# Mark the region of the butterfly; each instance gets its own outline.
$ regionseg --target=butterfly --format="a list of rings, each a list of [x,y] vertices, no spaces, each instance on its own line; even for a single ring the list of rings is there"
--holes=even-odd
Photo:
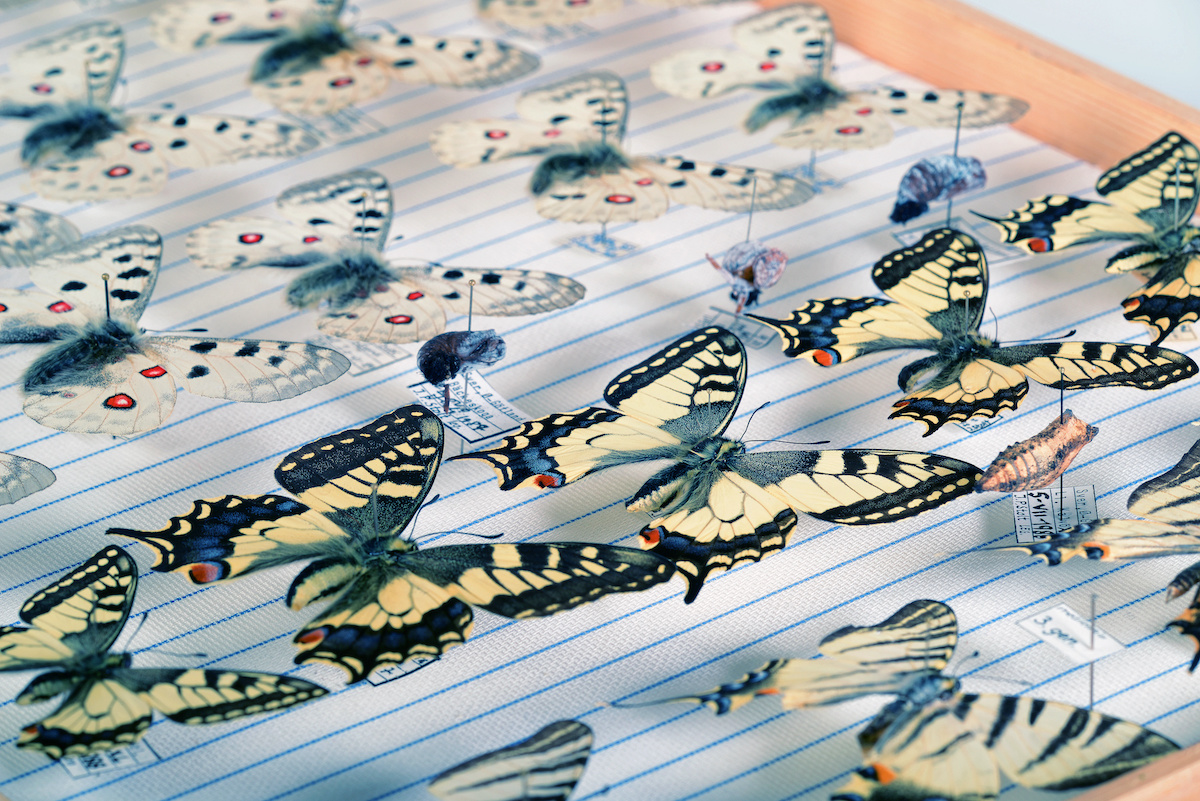
[[[497,40],[395,33],[356,33],[337,21],[344,0],[185,0],[161,5],[151,16],[152,35],[159,44],[184,53],[213,44],[271,42],[255,61],[249,78],[252,94],[288,114],[330,114],[383,93],[390,81],[457,87],[483,88],[515,80],[538,69],[538,56]]]
[[[521,487],[556,488],[613,465],[663,459],[672,462],[649,479],[625,505],[629,512],[653,512],[654,518],[638,533],[643,547],[673,560],[687,582],[686,604],[694,600],[709,573],[760,560],[785,547],[801,512],[822,520],[849,525],[884,523],[912,516],[971,492],[980,472],[970,464],[941,455],[906,451],[868,449],[747,453],[744,443],[721,436],[736,412],[747,378],[746,351],[731,332],[715,326],[687,334],[618,376],[605,390],[604,400],[616,409],[590,407],[531,420],[496,446],[450,459],[478,459],[492,464],[503,490]]]
[[[1129,499],[1128,508],[1131,513],[1145,519],[1122,519],[1104,518],[1065,529],[1047,539],[1025,544],[997,546],[985,550],[1017,550],[1041,558],[1052,567],[1077,556],[1097,560],[1142,559],[1200,553],[1200,441],[1196,442],[1173,468],[1135,488]],[[1193,673],[1200,663],[1200,589],[1189,607],[1170,625],[1196,640],[1197,652],[1189,668]],[[1200,561],[1178,574],[1168,586],[1168,600],[1177,599],[1200,581]]]
[[[931,201],[947,201],[962,193],[981,188],[986,185],[986,173],[982,164],[977,158],[944,154],[920,160],[907,170],[900,183],[895,204],[889,218],[892,222],[904,223],[927,212]]]
[[[475,0],[478,16],[487,19],[492,19],[517,28],[534,28],[543,26],[575,24],[589,17],[619,11],[625,6],[625,0]],[[709,5],[727,2],[731,0],[642,0],[657,6],[675,7]]]
[[[56,479],[55,474],[47,467],[33,460],[8,453],[0,453],[0,506],[13,503],[50,486]]]
[[[806,357],[827,368],[859,356],[890,349],[923,349],[937,352],[902,368],[898,383],[907,396],[896,404],[890,418],[908,418],[924,423],[926,437],[948,422],[979,416],[992,417],[1004,409],[1015,409],[1028,391],[1028,378],[1051,387],[1072,390],[1114,385],[1156,390],[1196,374],[1197,365],[1185,355],[1169,349],[1134,344],[1091,342],[1049,342],[1002,347],[977,331],[986,307],[988,278],[985,254],[972,236],[945,227],[927,233],[915,244],[888,254],[872,268],[873,281],[890,298],[837,298],[808,301],[784,320],[747,315],[780,332],[784,354],[790,357]]]
[[[72,223],[62,216],[19,204],[0,202],[0,265],[7,267],[28,267],[39,258],[80,239],[79,231]]]
[[[1115,273],[1143,270],[1153,273],[1148,282],[1121,302],[1125,319],[1146,324],[1152,331],[1156,345],[1182,323],[1200,319],[1200,279],[1194,274],[1200,267],[1200,228],[1188,224],[1197,208],[1197,174],[1200,169],[1200,150],[1180,133],[1170,132],[1101,175],[1095,188],[1105,201],[1089,201],[1065,195],[1051,195],[1030,200],[1021,208],[999,219],[979,214],[1000,228],[1003,240],[1036,254],[1088,243],[1108,240],[1130,243],[1108,260],[1106,270]]]
[[[154,708],[176,722],[188,724],[213,723],[286,708],[327,694],[323,687],[301,679],[267,673],[221,670],[131,667],[132,654],[109,652],[132,610],[138,577],[137,564],[123,549],[111,545],[28,599],[19,612],[25,626],[0,626],[0,671],[51,669],[32,680],[15,699],[21,705],[47,701],[64,692],[68,695],[53,714],[23,729],[16,746],[45,753],[53,759],[90,754],[137,742],[150,725]]]
[[[153,429],[163,423],[175,405],[177,386],[199,395],[249,402],[268,402],[290,398],[333,380],[350,368],[348,359],[332,350],[302,343],[142,334],[136,326],[155,286],[162,250],[161,235],[147,226],[129,226],[84,240],[45,257],[30,268],[30,278],[42,291],[0,289],[0,343],[58,342],[32,363],[23,376],[24,412],[42,425],[67,431],[129,435]]]
[[[618,146],[625,133],[628,102],[625,84],[615,73],[593,70],[527,91],[517,101],[518,120],[482,120],[446,123],[433,131],[429,140],[435,153],[444,163],[463,168],[520,156],[543,155],[529,183],[537,212],[544,217],[574,222],[625,222],[652,219],[665,213],[671,202],[735,212],[789,208],[811,199],[815,190],[801,180],[765,171],[722,164],[697,162],[680,157],[628,156]]]
[[[411,404],[362,427],[319,439],[286,456],[275,471],[276,481],[299,500],[277,495],[235,496],[196,501],[188,513],[175,517],[159,532],[113,528],[107,533],[137,539],[156,550],[155,571],[183,571],[197,584],[236,578],[254,571],[301,561],[308,562],[287,591],[287,604],[295,610],[320,601],[332,602],[293,638],[300,650],[295,662],[322,661],[344,668],[353,684],[376,668],[421,656],[436,656],[467,639],[472,626],[472,605],[511,618],[546,616],[590,602],[609,593],[639,591],[668,580],[675,570],[669,561],[633,549],[580,543],[451,545],[422,550],[400,535],[417,512],[431,487],[442,455],[443,425],[427,408]]]
[[[585,288],[568,277],[537,271],[446,267],[438,264],[403,266],[389,264],[382,256],[392,218],[392,194],[386,178],[372,171],[356,170],[297,185],[280,194],[276,204],[285,221],[253,216],[240,216],[214,222],[193,231],[186,240],[190,259],[205,268],[242,269],[262,266],[304,270],[286,289],[287,303],[298,308],[321,308],[317,327],[326,334],[369,342],[399,343],[430,339],[444,330],[447,313],[466,314],[473,308],[476,315],[507,316],[536,314],[570,306],[584,296]]]
[[[476,757],[439,774],[428,785],[429,792],[445,801],[520,801],[528,799],[540,801],[566,801],[583,774],[593,745],[593,732],[587,725],[574,720],[560,720],[548,725],[529,737],[516,743]]]
[[[747,88],[770,93],[753,108],[743,123],[748,132],[756,132],[780,118],[789,118],[789,128],[772,140],[776,145],[793,148],[840,149],[879,147],[891,141],[893,122],[918,127],[955,128],[959,123],[967,129],[1017,121],[1028,109],[1027,102],[1004,95],[972,91],[937,90],[909,91],[889,86],[848,91],[831,82],[834,30],[823,8],[817,5],[801,3],[778,7],[736,23],[732,33],[740,51],[712,48],[687,50],[661,60],[651,66],[651,80],[660,90],[685,99],[711,98]]]
[[[896,695],[858,735],[865,764],[832,797],[838,801],[883,801],[887,799],[943,799],[947,801],[989,801],[999,796],[1002,775],[1024,787],[1061,790],[1096,785],[1178,749],[1175,743],[1139,725],[1063,703],[1023,697],[962,692],[959,679],[942,674],[953,653],[958,634],[954,610],[939,601],[919,600],[906,605],[877,626],[845,626],[823,638],[818,649],[824,659],[797,659],[772,661],[738,681],[704,694],[667,700],[689,700],[733,710],[757,695],[780,695],[784,710],[827,705],[875,694]]]
[[[129,114],[109,105],[124,57],[124,39],[119,25],[97,20],[23,46],[10,62],[8,74],[0,85],[0,117],[27,118],[35,124],[22,141],[21,157],[38,195],[57,200],[104,200],[154,194],[164,189],[169,166],[195,168],[266,156],[293,156],[317,147],[319,140],[299,127],[268,121],[221,115],[194,115],[175,111]]]

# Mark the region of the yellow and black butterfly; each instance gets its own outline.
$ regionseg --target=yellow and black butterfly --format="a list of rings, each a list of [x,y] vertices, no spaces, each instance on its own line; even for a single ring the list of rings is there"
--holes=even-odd
[[[924,423],[926,437],[946,423],[977,416],[992,417],[1005,409],[1015,409],[1028,392],[1028,378],[1051,387],[1072,390],[1114,385],[1155,390],[1196,374],[1198,366],[1188,357],[1170,349],[1134,344],[1091,342],[1046,342],[999,347],[998,342],[978,333],[987,301],[988,275],[984,251],[971,236],[945,227],[928,232],[917,244],[889,253],[872,268],[873,282],[890,298],[837,298],[808,301],[784,320],[748,315],[780,332],[784,354],[790,357],[805,357],[826,368],[866,354],[892,349],[934,350],[936,354],[911,363],[901,370],[898,383],[905,395],[889,418],[908,418]]]
[[[1121,302],[1125,318],[1151,327],[1156,345],[1181,323],[1200,319],[1200,229],[1188,224],[1197,208],[1197,175],[1200,170],[1200,149],[1179,133],[1171,132],[1115,166],[1100,176],[1095,189],[1106,201],[1089,201],[1065,195],[1043,196],[999,219],[979,214],[1000,227],[1004,240],[1035,254],[1103,240],[1131,243],[1109,259],[1106,270],[1115,273],[1142,270],[1152,274],[1147,283]]]
[[[736,682],[703,694],[665,700],[712,704],[719,713],[742,705],[757,695],[780,695],[784,709],[829,705],[873,694],[896,695],[858,735],[865,762],[833,796],[834,801],[894,801],[938,798],[944,801],[990,801],[1001,791],[1000,773],[1023,787],[1058,790],[1096,785],[1178,749],[1175,743],[1134,723],[1062,703],[1024,697],[962,692],[959,679],[941,673],[953,654],[958,634],[955,613],[945,603],[921,599],[906,605],[879,625],[860,627],[848,626],[827,635],[818,646],[822,659],[776,660]]]
[[[30,626],[0,626],[0,671],[51,669],[35,678],[15,699],[21,705],[46,701],[64,692],[69,694],[53,714],[23,729],[16,745],[21,748],[42,751],[53,759],[90,754],[137,742],[150,726],[153,708],[175,721],[187,724],[214,723],[258,713],[275,711],[325,695],[327,690],[309,681],[266,673],[224,670],[131,668],[131,654],[109,652],[131,612],[139,573],[133,559],[119,547],[109,546],[54,583],[34,594],[20,609],[20,619]]]
[[[194,583],[208,583],[298,561],[310,561],[289,587],[286,603],[295,610],[320,601],[333,602],[296,634],[297,662],[323,661],[345,668],[353,684],[377,667],[401,663],[416,656],[436,656],[466,639],[472,626],[472,604],[506,617],[519,618],[552,615],[610,593],[636,591],[667,581],[675,570],[669,561],[634,549],[577,543],[453,545],[418,551],[413,542],[400,536],[428,494],[441,459],[443,425],[427,408],[411,404],[360,428],[344,431],[310,443],[285,457],[275,471],[276,481],[300,500],[275,495],[225,497],[194,502],[192,509],[157,532],[110,528],[109,533],[141,540],[156,550],[155,571],[185,571]]]
[[[711,327],[688,334],[616,377],[605,390],[604,399],[617,410],[591,407],[532,420],[494,447],[452,458],[488,461],[497,472],[502,490],[524,487],[555,488],[609,466],[661,459],[672,463],[650,478],[626,504],[630,512],[651,512],[656,516],[639,533],[642,545],[674,561],[689,585],[685,603],[695,599],[708,573],[759,560],[785,547],[801,512],[822,520],[851,525],[884,523],[915,515],[971,492],[971,485],[981,473],[973,465],[942,455],[907,451],[868,449],[747,453],[744,443],[721,436],[734,416],[746,382],[746,351],[736,336],[721,327]]]
[[[987,549],[1023,551],[1044,560],[1052,567],[1077,556],[1097,560],[1144,559],[1200,553],[1200,440],[1198,440],[1172,469],[1145,482],[1134,490],[1127,503],[1130,513],[1147,519],[1101,519],[1065,529],[1047,539],[1031,543],[1000,546]],[[1200,663],[1200,588],[1190,606],[1175,620],[1167,624],[1196,640],[1197,650],[1189,669],[1193,673]],[[1178,598],[1200,582],[1200,561],[1179,573],[1167,587],[1168,601]]]
[[[575,720],[560,720],[546,726],[526,739],[476,757],[443,772],[430,781],[427,789],[430,793],[445,801],[566,801],[582,776],[593,745],[593,732],[587,725]]]

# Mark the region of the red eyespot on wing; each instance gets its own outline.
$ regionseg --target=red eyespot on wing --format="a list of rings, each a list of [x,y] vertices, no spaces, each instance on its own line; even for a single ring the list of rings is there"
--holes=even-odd
[[[874,110],[870,107],[864,107],[857,109],[854,113],[859,116],[868,116],[872,114]]]
[[[508,137],[508,132],[500,129],[493,129],[485,132],[485,137],[491,139],[502,139]]]
[[[1050,240],[1043,238],[1035,238],[1028,241],[1028,246],[1031,251],[1037,253],[1041,253],[1050,252],[1053,248],[1052,242]]]
[[[897,778],[897,773],[881,763],[874,763],[869,766],[874,772],[876,780],[881,784],[885,785],[890,783]]]
[[[130,144],[130,149],[139,152],[149,152],[153,150],[152,144],[144,140],[140,140]]]
[[[329,81],[329,86],[332,88],[342,88],[351,85],[355,82],[353,78],[349,77],[342,77]]]
[[[155,378],[163,376],[167,371],[160,365],[156,365],[156,366],[142,370],[140,374],[148,378]]]
[[[540,488],[556,488],[562,486],[562,481],[560,477],[544,474],[536,476],[533,480],[533,484]]]
[[[813,356],[813,360],[822,367],[830,367],[840,362],[840,356],[836,351],[829,349],[819,349],[814,351]]]
[[[363,67],[370,65],[373,61],[373,59],[369,57],[360,57],[355,62],[356,66]]]
[[[906,399],[900,401],[893,404],[893,408],[900,409],[910,405],[911,401]]]
[[[8,307],[4,304],[0,303],[0,313],[4,312],[8,310]]]
[[[21,729],[23,734],[32,736],[37,735],[42,731],[41,724],[35,723]]]
[[[263,240],[263,235],[256,233],[246,233],[248,234],[243,234],[238,237],[238,242],[245,244],[257,244]]]
[[[724,62],[714,61],[704,63],[701,67],[702,71],[707,72],[721,72],[725,67]]]
[[[546,130],[543,134],[543,136],[549,138],[556,138],[562,134],[561,130],[556,128]]]
[[[321,237],[310,235],[303,238],[303,244],[313,244],[317,242],[321,241]]]
[[[220,24],[228,22],[232,20],[233,16],[228,13],[223,12],[212,14],[209,21],[213,24]]]
[[[73,310],[73,306],[64,301],[58,301],[47,307],[50,312],[57,313],[64,313]]]
[[[268,13],[268,19],[272,20],[276,20],[280,19],[284,17],[286,12],[280,9],[274,9]]]
[[[133,171],[128,167],[123,165],[119,165],[113,167],[106,171],[106,175],[111,178],[121,178],[130,175]]]
[[[115,409],[129,409],[135,407],[136,403],[132,397],[124,393],[120,393],[106,399],[103,403],[104,406]]]
[[[38,94],[47,95],[52,94],[54,90],[51,85],[44,83],[39,83],[31,86],[32,91]]]
[[[188,570],[188,574],[193,582],[202,584],[212,582],[222,578],[224,571],[219,564],[213,563],[206,562],[193,564]]]
[[[1140,298],[1128,298],[1121,304],[1126,313],[1132,312],[1142,305]]]
[[[653,179],[649,178],[642,178],[635,181],[635,184],[641,186],[648,186],[654,183]]]
[[[634,202],[634,198],[630,196],[622,194],[615,194],[606,197],[605,201],[609,203],[618,204],[626,204]]]
[[[419,300],[424,297],[424,293],[417,291],[413,291],[406,296],[408,300],[413,301]]]
[[[661,526],[652,528],[644,529],[638,534],[642,548],[652,548],[660,543],[665,532]]]
[[[321,627],[304,633],[296,637],[295,642],[306,645],[313,644],[317,644],[325,639],[329,632],[328,627]]]
[[[408,324],[412,322],[413,318],[408,315],[396,315],[391,317],[385,318],[385,321],[391,324],[400,325]]]
[[[758,67],[760,71],[765,72],[769,72],[777,69],[777,64],[770,62],[762,62]]]
[[[591,0],[568,0],[568,5],[574,7],[578,7],[587,5]]]
[[[846,126],[841,128],[836,129],[836,133],[843,135],[854,135],[861,134],[863,130],[860,126]]]

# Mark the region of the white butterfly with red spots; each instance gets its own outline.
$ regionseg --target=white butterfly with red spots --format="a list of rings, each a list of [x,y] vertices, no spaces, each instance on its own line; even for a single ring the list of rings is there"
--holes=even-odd
[[[436,264],[405,266],[391,264],[382,256],[392,217],[392,196],[387,180],[375,171],[357,170],[294,186],[278,196],[277,207],[284,220],[242,215],[203,226],[190,234],[186,245],[191,259],[205,268],[242,269],[258,266],[305,269],[286,289],[286,299],[294,307],[320,309],[318,328],[327,334],[369,342],[400,343],[431,339],[445,329],[447,313],[466,314],[473,295],[474,315],[515,316],[546,312],[570,306],[584,296],[584,286],[567,277],[538,271],[447,267]]]
[[[390,81],[467,88],[482,88],[514,80],[536,70],[540,63],[538,56],[497,40],[465,37],[441,37],[403,33],[356,33],[337,21],[343,0],[189,0],[162,4],[151,17],[153,37],[163,46],[186,52],[212,44],[271,43],[256,59],[249,78],[253,94],[288,114],[330,114],[384,92]]]
[[[45,426],[68,431],[130,435],[153,429],[165,421],[175,404],[177,385],[199,395],[248,402],[267,402],[290,398],[331,381],[347,370],[350,361],[335,351],[302,343],[145,335],[136,326],[156,282],[162,249],[161,235],[146,226],[129,226],[76,243],[37,262],[30,270],[30,277],[42,291],[0,289],[0,343],[58,342],[28,367],[23,378],[25,414]]]
[[[892,141],[894,125],[955,128],[961,116],[961,126],[971,128],[1013,122],[1024,114],[1029,104],[1010,96],[971,91],[935,90],[911,92],[890,86],[847,91],[830,81],[835,34],[823,7],[798,2],[749,17],[735,25],[732,32],[739,51],[714,48],[686,50],[652,64],[651,78],[655,86],[670,94],[689,99],[712,98],[747,88],[771,93],[753,108],[743,124],[752,133],[781,118],[789,119],[789,128],[772,140],[778,145],[793,148],[842,149],[879,147]]]
[[[663,215],[671,202],[735,212],[755,210],[783,209],[801,204],[813,196],[813,187],[798,179],[761,170],[716,163],[702,163],[680,157],[628,156],[618,146],[625,132],[628,102],[625,85],[617,75],[606,71],[585,72],[526,92],[517,101],[518,120],[497,119],[447,123],[431,133],[431,147],[442,161],[457,167],[469,167],[518,156],[544,155],[533,174],[530,187],[539,215],[564,221],[601,223],[647,220]]]
[[[109,102],[123,62],[124,42],[120,27],[109,21],[89,22],[24,46],[17,52],[0,84],[0,116],[23,118],[35,123],[22,142],[21,159],[30,172],[34,190],[44,197],[59,200],[101,200],[157,194],[166,184],[169,166],[195,168],[259,157],[296,155],[316,147],[320,141],[299,126],[223,115],[195,115],[174,111],[133,115],[112,107]]]

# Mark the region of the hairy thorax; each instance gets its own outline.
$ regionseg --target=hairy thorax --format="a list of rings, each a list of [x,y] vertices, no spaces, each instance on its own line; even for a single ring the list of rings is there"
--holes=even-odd
[[[111,138],[115,134],[126,129],[123,116],[108,108],[96,105],[76,102],[61,106],[52,106],[44,113],[37,116],[38,123],[26,136],[23,142],[21,157],[27,167],[36,167],[56,157],[78,158],[91,155],[95,145]]]
[[[377,291],[386,291],[387,285],[393,276],[386,262],[376,253],[364,248],[358,251],[347,248],[331,256],[329,260],[308,270],[289,285],[286,298],[289,304],[301,308],[314,308],[325,301],[335,311],[358,302]]]

